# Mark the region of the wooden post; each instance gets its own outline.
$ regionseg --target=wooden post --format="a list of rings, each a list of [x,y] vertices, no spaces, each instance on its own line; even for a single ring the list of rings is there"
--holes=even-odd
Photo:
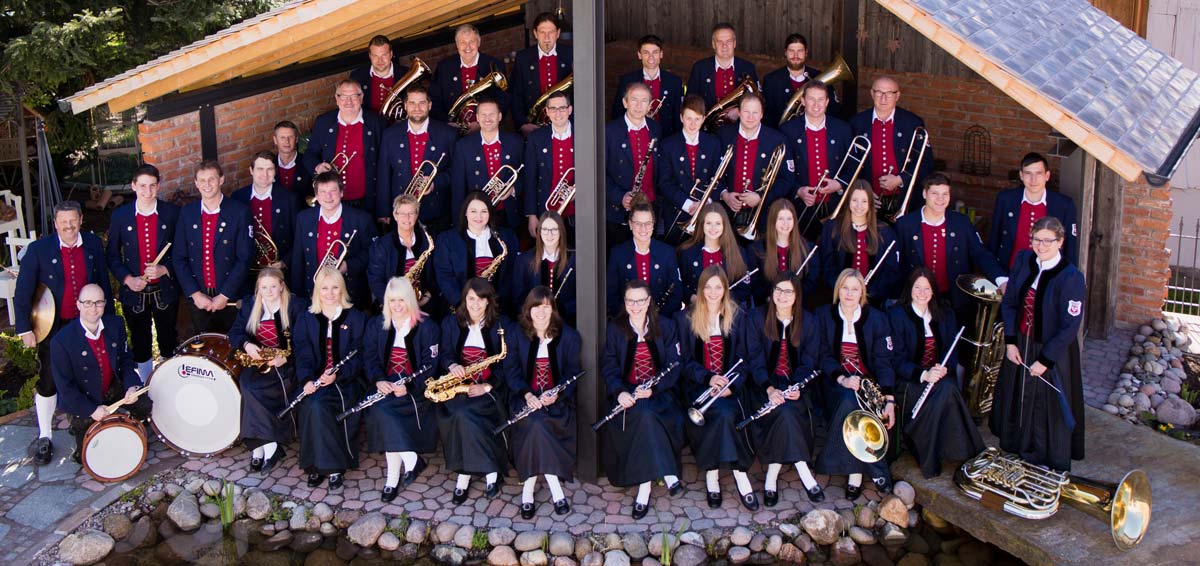
[[[1097,183],[1097,161],[1090,153],[1080,150],[1083,154],[1083,160],[1078,205],[1078,230],[1077,241],[1079,245],[1078,268],[1084,272],[1086,280],[1091,281],[1089,259],[1091,255],[1088,243],[1090,243],[1094,219],[1094,211]],[[1090,319],[1089,313],[1085,313],[1084,323],[1079,330],[1079,338],[1083,339]]]
[[[27,144],[28,140],[25,124],[25,109],[19,98],[14,96],[18,139],[18,152],[21,168],[24,191],[24,216],[26,224],[26,230],[34,230],[39,228],[38,219],[33,213],[33,197]],[[45,226],[38,233],[44,235],[48,231]]]
[[[1097,164],[1091,168],[1096,172],[1090,218],[1090,236],[1084,245],[1081,239],[1081,265],[1087,265],[1085,272],[1088,284],[1086,323],[1087,336],[1095,338],[1106,338],[1115,326],[1120,256],[1120,229],[1122,222],[1123,183],[1116,173],[1108,167],[1102,167]],[[1086,264],[1082,254],[1087,249]],[[1085,165],[1085,173],[1090,168]],[[1089,156],[1089,161],[1096,162]]]
[[[858,82],[861,78],[859,67],[858,31],[861,23],[861,13],[860,0],[843,0],[842,9],[841,50],[843,57],[855,78],[845,83],[842,92],[842,99],[841,103],[843,119],[853,116],[858,110],[857,106]]]

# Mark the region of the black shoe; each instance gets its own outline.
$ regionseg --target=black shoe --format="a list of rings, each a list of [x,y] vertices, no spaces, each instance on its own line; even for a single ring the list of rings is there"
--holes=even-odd
[[[752,512],[759,510],[760,506],[756,496],[753,492],[751,492],[741,496],[740,500],[743,507]]]
[[[847,501],[856,501],[861,495],[864,488],[860,485],[848,485],[845,489],[846,497]]]
[[[307,483],[308,487],[313,488],[317,488],[325,480],[326,476],[319,473],[314,472],[309,474],[308,473]]]
[[[455,505],[461,505],[466,501],[467,497],[467,489],[461,489],[455,488],[453,492],[452,503]]]
[[[333,490],[342,489],[344,482],[344,474],[340,472],[329,475],[328,480],[328,489]]]
[[[489,499],[493,499],[497,497],[500,492],[499,481],[493,483],[487,484],[485,490],[485,496]]]
[[[709,507],[715,509],[721,507],[722,503],[722,496],[721,492],[711,492],[711,491],[707,493],[707,502]]]
[[[635,520],[639,520],[643,518],[647,515],[648,511],[648,505],[643,504],[635,503],[632,510],[632,518]]]
[[[261,473],[267,473],[275,467],[286,455],[286,451],[281,447],[277,447],[276,451],[271,457],[266,459],[263,463],[260,470]]]
[[[70,457],[73,462],[77,464],[82,465],[81,458],[81,452],[77,451],[73,451]]]
[[[892,489],[892,483],[887,477],[877,477],[872,480],[875,485],[877,491],[882,495],[891,493]]]
[[[766,507],[770,508],[776,506],[778,502],[778,492],[771,490],[765,490],[764,492],[763,503]]]
[[[424,459],[419,457],[416,464],[412,469],[405,472],[401,480],[401,487],[406,487],[412,484],[426,468],[427,464]]]
[[[261,458],[251,458],[250,468],[249,466],[251,472],[260,472],[264,464],[264,460]]]
[[[554,502],[553,504],[554,508],[555,515],[564,515],[568,513],[571,509],[569,501],[564,497],[564,498]]]
[[[397,487],[389,486],[385,486],[382,491],[381,496],[381,500],[386,503],[389,503],[394,500],[397,496],[399,491]]]
[[[822,488],[818,484],[812,488],[805,491],[810,502],[817,503],[823,502],[825,499],[825,494]],[[850,494],[849,489],[847,489],[847,497]],[[861,486],[860,491],[861,493]]]
[[[675,483],[667,487],[670,496],[675,497],[682,493],[684,489],[683,485],[681,481],[676,481]]]
[[[39,465],[48,465],[51,461],[53,450],[53,445],[51,439],[46,437],[41,437],[36,440],[34,458],[35,463]]]
[[[520,510],[521,518],[525,520],[531,520],[535,515],[537,507],[534,503],[522,503],[520,506]]]

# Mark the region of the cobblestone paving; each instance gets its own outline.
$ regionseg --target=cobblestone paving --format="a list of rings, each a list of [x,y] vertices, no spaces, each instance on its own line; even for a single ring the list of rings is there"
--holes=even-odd
[[[1085,339],[1082,351],[1082,375],[1085,404],[1099,409],[1105,404],[1117,381],[1121,370],[1128,356],[1129,349],[1132,344],[1133,330],[1114,330],[1107,339]]]

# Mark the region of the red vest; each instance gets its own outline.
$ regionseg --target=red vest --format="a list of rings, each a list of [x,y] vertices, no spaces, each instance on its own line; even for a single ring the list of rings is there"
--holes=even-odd
[[[353,201],[365,198],[367,192],[366,183],[367,178],[365,164],[366,160],[364,142],[364,126],[362,122],[350,125],[339,125],[338,136],[338,151],[343,153],[350,159],[342,173],[344,192],[343,200]],[[345,164],[344,159],[339,159],[339,166]]]
[[[1030,233],[1034,223],[1047,215],[1046,203],[1032,204],[1023,199],[1020,206],[1017,229],[1014,235],[1014,243],[1012,253],[1009,259],[1010,269],[1015,262],[1016,257],[1020,251],[1031,249],[1031,242]],[[997,222],[1003,219],[996,219]]]
[[[93,353],[100,368],[102,380],[102,398],[110,386],[113,379],[113,370],[109,360],[109,356],[105,342],[105,337],[102,331],[100,337],[95,340],[87,337],[87,341]]]
[[[279,346],[278,333],[274,320],[266,320],[260,322],[256,335],[256,339],[262,347],[267,347],[274,348]]]
[[[552,158],[551,177],[551,190],[565,172],[574,167],[573,152],[573,137],[561,140],[552,136],[551,143]],[[563,214],[564,217],[573,217],[575,214],[574,199],[567,206]],[[567,180],[567,184],[574,185],[574,173]]]
[[[326,222],[318,213],[317,234],[317,256],[315,260],[318,264],[324,258],[333,242],[340,239],[341,231],[343,220],[340,216],[337,221],[331,224]]]
[[[704,344],[705,363],[705,367],[709,372],[716,373],[724,373],[724,337],[720,335],[709,336],[709,340]]]
[[[539,90],[539,94],[544,93],[552,87],[557,81],[557,55],[550,55],[548,56],[539,56],[538,64]]]
[[[1020,333],[1026,336],[1032,336],[1033,327],[1036,314],[1035,310],[1036,306],[1036,289],[1031,287],[1027,292],[1023,300],[1023,308],[1020,320]]]
[[[533,393],[539,395],[549,389],[553,388],[555,385],[552,372],[550,366],[549,359],[545,357],[538,357],[535,361],[534,375],[531,388]]]
[[[921,367],[926,368],[930,368],[935,364],[936,356],[936,338],[933,336],[924,337],[924,348],[922,354]]]
[[[714,92],[718,100],[724,97],[735,88],[735,70],[733,65],[727,68],[716,68],[714,75]]]
[[[402,346],[392,346],[390,353],[388,371],[388,375],[403,374],[407,375],[411,374],[413,370],[411,364],[406,348]]]
[[[465,367],[480,362],[488,356],[485,349],[472,346],[465,346],[462,351],[461,356],[462,360],[461,365]],[[484,370],[477,375],[476,383],[482,383],[488,381],[492,374],[490,368]]]
[[[258,199],[251,196],[250,202],[252,215],[258,220],[252,227],[254,238],[261,244],[264,249],[270,249],[266,242],[270,237],[272,226],[272,198],[262,199]],[[261,266],[271,263],[278,258],[261,256],[257,258],[257,264]],[[258,227],[261,222],[261,229]]]
[[[393,75],[385,79],[378,77],[370,73],[370,81],[369,108],[375,111],[379,111],[382,107],[385,100],[389,92],[395,81],[394,68],[393,69]]]
[[[477,80],[478,68],[477,63],[475,66],[467,67],[460,65],[460,70],[461,88],[459,92],[454,94],[460,94],[464,91]]]
[[[628,135],[633,163],[635,177],[638,170],[649,151],[650,133],[648,126],[644,126],[637,130],[629,130]],[[646,162],[646,167],[641,188],[643,192],[652,203],[655,199],[654,176],[654,164],[652,158]]]
[[[921,236],[922,240],[924,257],[926,266],[935,274],[936,292],[941,293],[949,292],[949,284],[946,247],[946,233],[945,222],[939,226],[932,226],[922,221],[921,227],[922,231]]]
[[[782,376],[790,376],[791,374],[790,358],[788,352],[788,340],[786,335],[780,337],[779,350],[776,363],[775,374]]]
[[[135,210],[136,231],[139,242],[139,253],[140,261],[139,265],[143,267],[143,272],[146,264],[154,260],[157,254],[158,248],[157,244],[158,218],[157,212],[150,215],[145,215],[137,214]],[[160,279],[156,278],[148,281],[151,284],[158,283]]]
[[[295,183],[297,167],[293,161],[292,167],[287,167],[277,164],[277,180],[281,187],[290,192],[293,192]]]
[[[857,270],[865,277],[870,272],[870,259],[867,250],[867,230],[859,231],[855,230],[856,238],[855,252],[852,262],[852,267]]]
[[[643,254],[635,251],[635,271],[637,278],[650,285],[650,253]]]
[[[689,163],[690,173],[692,178],[695,179],[696,175],[696,165],[698,154],[698,143],[694,145],[685,143],[685,147]]]
[[[657,372],[653,359],[646,342],[638,342],[635,348],[633,361],[629,375],[627,377],[627,381],[632,384],[639,385],[651,379]]]
[[[711,265],[723,265],[723,254],[721,250],[718,250],[714,252],[710,252],[706,249],[702,249],[701,266],[702,268],[706,268]]]
[[[867,369],[862,361],[856,342],[848,342],[842,341],[840,350],[843,369],[848,373],[853,374],[858,374],[860,369],[863,376],[868,378]]]
[[[217,285],[214,254],[219,220],[219,214],[214,214],[207,213],[202,210],[201,219],[203,258],[202,278],[205,289],[215,289]]]
[[[750,192],[755,189],[757,181],[754,174],[758,147],[758,139],[748,140],[739,134],[736,143],[736,167],[734,173],[734,182],[731,188],[734,192]]]
[[[883,191],[878,182],[878,176],[890,174],[898,174],[899,167],[894,146],[894,120],[883,122],[878,119],[874,119],[872,124],[871,137],[871,150],[870,154],[874,178],[870,179],[877,195],[882,195]]]
[[[830,165],[827,158],[827,129],[823,127],[819,130],[806,129],[808,177],[806,181],[808,186],[816,187],[821,178],[828,173]],[[830,198],[831,194],[818,194],[817,203],[822,203]]]

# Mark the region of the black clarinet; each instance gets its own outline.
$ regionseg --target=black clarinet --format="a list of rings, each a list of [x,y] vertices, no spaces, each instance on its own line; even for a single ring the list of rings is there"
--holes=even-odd
[[[649,390],[655,386],[670,372],[678,365],[678,362],[673,362],[657,374],[636,387],[634,391]],[[597,431],[612,419],[622,414],[627,409],[618,403],[609,414],[592,425],[592,430]]]
[[[302,388],[300,393],[280,412],[276,416],[281,419],[304,399],[307,395]],[[354,356],[358,353],[358,349],[350,351],[350,353],[334,365],[328,372],[336,375],[337,371],[347,363]],[[318,379],[313,382],[318,389],[322,387]]]
[[[500,426],[493,430],[493,434],[499,434],[511,426],[538,410],[527,405],[516,414],[516,415]],[[584,375],[587,371],[583,371],[569,378],[562,383],[542,393],[544,395],[557,396],[562,392],[570,385]]]
[[[359,403],[350,409],[339,414],[335,419],[339,422],[343,421],[349,416],[355,413],[360,412],[387,397],[391,393],[383,393],[377,392],[365,398]],[[429,363],[410,375],[402,376],[391,384],[394,386],[404,386],[421,376],[429,372],[432,367]]]
[[[769,414],[780,406],[768,400],[768,402],[759,408],[757,412],[750,417],[742,421],[738,422],[735,426],[735,430],[742,430],[751,423]],[[801,391],[820,374],[815,370],[801,382],[791,385],[780,393],[784,394]]]

